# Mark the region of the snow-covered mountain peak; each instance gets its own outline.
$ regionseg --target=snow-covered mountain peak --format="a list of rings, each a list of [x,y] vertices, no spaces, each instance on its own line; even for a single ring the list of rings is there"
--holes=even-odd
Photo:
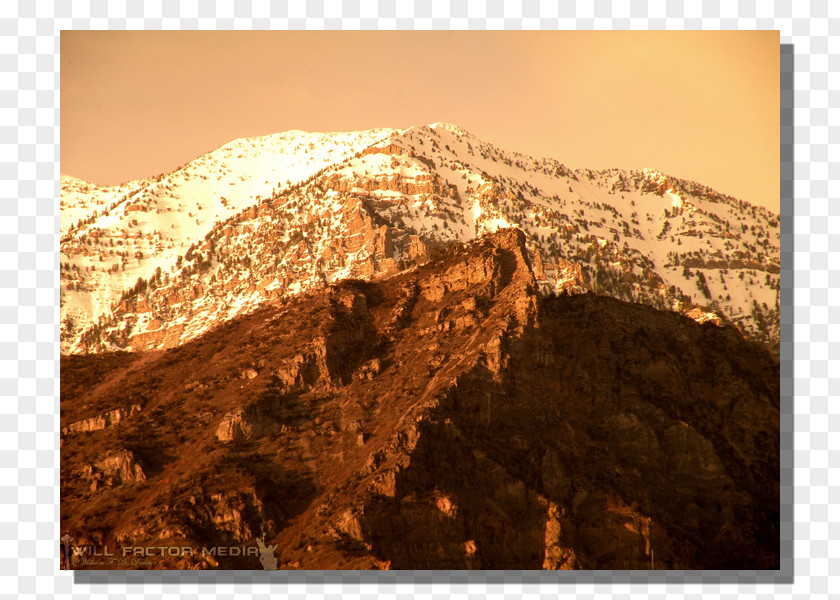
[[[428,128],[437,132],[443,131],[447,131],[457,136],[469,135],[469,133],[458,126],[454,124],[450,123],[442,122],[436,122],[428,125]]]
[[[343,278],[383,276],[434,257],[450,246],[508,226],[525,231],[540,284],[546,291],[589,290],[680,312],[698,320],[726,318],[769,343],[778,338],[778,216],[695,183],[674,178],[656,170],[571,170],[556,160],[503,150],[449,123],[436,123],[405,128],[335,133],[292,131],[232,141],[167,174],[107,189],[62,176],[62,350],[73,351],[170,346],[199,335],[219,322],[269,301]]]

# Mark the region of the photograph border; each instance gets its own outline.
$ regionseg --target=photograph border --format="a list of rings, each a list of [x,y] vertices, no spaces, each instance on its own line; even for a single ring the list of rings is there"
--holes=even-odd
[[[825,14],[794,14],[761,16],[727,12],[725,6],[703,2],[701,10],[670,2],[651,15],[622,3],[580,3],[569,15],[545,14],[537,2],[521,5],[518,13],[497,2],[481,8],[461,2],[449,7],[419,2],[405,13],[393,3],[345,2],[340,13],[309,2],[304,10],[284,4],[283,9],[241,14],[239,3],[199,3],[180,13],[170,5],[145,14],[142,3],[131,3],[121,11],[110,12],[105,2],[89,7],[89,14],[75,14],[68,4],[56,7],[24,1],[1,8],[4,46],[0,74],[3,78],[3,176],[2,231],[0,249],[4,257],[0,288],[0,327],[6,334],[0,345],[0,377],[7,434],[0,465],[14,476],[2,485],[5,556],[0,574],[17,582],[4,591],[21,594],[54,593],[58,598],[104,592],[100,585],[114,586],[117,596],[137,591],[124,585],[164,585],[164,596],[176,597],[182,584],[210,584],[224,594],[226,584],[276,584],[291,592],[304,584],[307,597],[328,597],[339,584],[344,594],[374,583],[380,596],[397,594],[405,583],[417,594],[431,596],[443,584],[452,593],[551,593],[567,586],[637,584],[676,586],[702,583],[699,596],[714,595],[720,584],[791,584],[786,593],[813,588],[814,595],[829,594],[829,480],[829,401],[838,380],[830,377],[831,335],[809,335],[840,320],[831,307],[829,253],[833,248],[828,229],[830,180],[837,180],[837,162],[830,162],[829,137],[810,133],[828,131],[829,50],[828,27],[811,28],[812,17],[830,23],[828,3],[821,5]],[[59,396],[58,310],[59,32],[63,29],[101,29],[568,29],[780,29],[781,219],[781,569],[777,571],[580,571],[562,575],[541,571],[274,571],[122,571],[58,571],[58,416]],[[794,499],[805,503],[794,526]],[[582,588],[583,598],[596,593],[593,587]],[[825,108],[806,106],[825,98]],[[801,472],[795,486],[794,467]],[[388,14],[376,13],[384,4]],[[801,402],[795,414],[794,397]],[[213,595],[202,587],[201,596]]]

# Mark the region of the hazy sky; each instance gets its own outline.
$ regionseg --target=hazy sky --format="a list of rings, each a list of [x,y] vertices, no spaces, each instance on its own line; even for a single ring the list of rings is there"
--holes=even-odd
[[[285,130],[344,131],[382,127],[400,128],[439,121],[450,122],[506,149],[555,158],[573,168],[656,168],[678,177],[695,180],[742,199],[779,211],[779,32],[121,32],[62,31],[61,36],[61,172],[105,185],[150,176],[172,169],[235,138],[262,135]]]

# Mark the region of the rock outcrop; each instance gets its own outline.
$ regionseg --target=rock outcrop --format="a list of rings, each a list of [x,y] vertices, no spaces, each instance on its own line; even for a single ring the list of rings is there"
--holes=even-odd
[[[266,429],[265,422],[260,420],[258,414],[250,406],[245,408],[238,408],[226,414],[223,418],[216,430],[216,438],[221,442],[242,442],[257,436]]]
[[[145,474],[134,453],[124,449],[119,449],[108,454],[93,464],[85,465],[76,471],[76,475],[90,484],[90,491],[94,492],[103,487],[112,487],[124,484],[143,482],[146,478]]]
[[[124,419],[133,415],[141,411],[142,407],[136,404],[129,407],[114,409],[103,414],[73,422],[61,429],[62,435],[67,435],[75,433],[97,431],[118,423]]]
[[[701,324],[678,314],[588,293],[542,296],[533,257],[520,230],[506,229],[466,244],[462,250],[380,281],[347,280],[255,311],[180,347],[138,358],[76,357],[61,374],[72,393],[62,397],[62,415],[72,420],[84,405],[100,406],[120,391],[147,390],[139,413],[115,426],[66,437],[62,449],[62,530],[76,539],[131,546],[274,546],[280,569],[771,569],[779,567],[779,367],[773,356],[729,325]],[[155,568],[259,568],[258,555],[198,557],[155,557]],[[78,468],[123,449],[97,469],[132,485],[92,487]],[[84,388],[73,383],[90,373],[94,359],[100,372],[114,361],[102,382]],[[564,264],[572,283],[584,275]]]

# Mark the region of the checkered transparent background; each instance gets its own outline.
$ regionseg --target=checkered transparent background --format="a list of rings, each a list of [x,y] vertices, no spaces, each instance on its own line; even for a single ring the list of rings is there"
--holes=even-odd
[[[664,598],[673,594],[689,597],[827,597],[833,586],[840,589],[840,486],[833,481],[840,443],[828,433],[840,425],[840,416],[829,398],[840,391],[840,379],[832,375],[840,357],[840,341],[832,341],[840,329],[840,236],[829,233],[840,223],[840,193],[840,117],[840,70],[840,5],[831,2],[679,1],[568,2],[559,8],[551,2],[399,2],[395,0],[312,2],[219,2],[196,0],[178,5],[168,2],[55,1],[7,0],[0,5],[0,377],[2,444],[0,451],[0,598],[136,597],[141,594],[156,598],[232,598],[242,592],[266,599],[270,593],[296,598],[459,598],[542,598],[570,592],[588,600],[608,596]],[[503,572],[475,573],[178,573],[71,573],[58,571],[58,404],[59,382],[58,321],[59,30],[66,29],[162,29],[776,29],[781,31],[782,67],[782,159],[782,314],[783,496],[783,570],[775,580],[752,573],[590,573],[574,574]],[[785,80],[794,93],[784,93]]]

